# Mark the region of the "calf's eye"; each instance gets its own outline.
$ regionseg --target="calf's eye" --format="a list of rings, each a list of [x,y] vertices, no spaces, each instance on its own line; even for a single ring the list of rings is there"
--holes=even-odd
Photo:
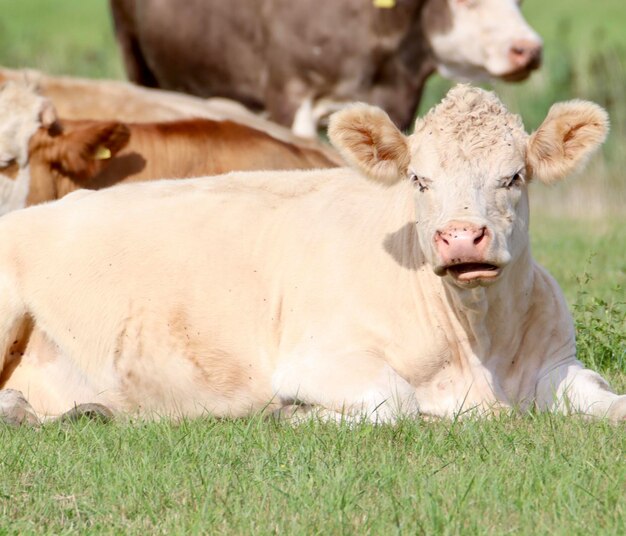
[[[517,172],[512,176],[505,182],[504,186],[507,190],[514,186],[521,184],[523,181],[523,177],[521,173]]]
[[[13,166],[17,164],[16,158],[8,158],[6,159],[0,159],[0,169],[8,168]]]
[[[428,186],[429,180],[423,177],[419,176],[412,171],[410,174],[410,180],[414,187],[418,188],[420,192],[424,192],[428,190]]]

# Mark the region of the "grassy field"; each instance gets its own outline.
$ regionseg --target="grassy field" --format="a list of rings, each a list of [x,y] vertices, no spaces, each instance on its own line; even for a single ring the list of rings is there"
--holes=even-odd
[[[489,422],[405,423],[392,427],[318,425],[313,423],[294,428],[256,419],[228,423],[204,419],[175,426],[164,424],[50,426],[40,430],[0,430],[2,444],[0,502],[0,532],[19,534],[35,533],[196,534],[408,534],[625,534],[626,504],[624,497],[626,435],[623,428],[544,415],[524,418],[505,418]]]
[[[70,74],[98,78],[124,78],[124,73],[120,57],[117,51],[106,0],[58,0],[53,1],[41,0],[0,0],[0,8],[3,15],[0,19],[0,65],[17,68],[34,68],[56,74]]]
[[[256,418],[231,422],[205,419],[177,424],[137,422],[54,424],[37,429],[0,428],[0,534],[65,533],[166,534],[200,533],[253,534],[626,534],[626,428],[543,414],[476,422],[406,422],[394,427],[340,426],[311,423],[295,428]],[[552,189],[533,186],[532,242],[536,258],[558,278],[575,313],[581,359],[603,372],[619,391],[626,392],[626,222],[624,170],[626,166],[626,10],[622,0],[555,0],[551,2],[524,1],[525,14],[546,40],[546,61],[543,70],[523,85],[496,86],[506,103],[522,113],[529,128],[537,127],[552,102],[573,97],[590,98],[609,108],[613,125],[610,141],[585,175]],[[123,76],[104,0],[0,0],[0,65],[37,68],[56,73],[119,78]],[[439,99],[450,84],[434,76],[428,86],[423,109]]]

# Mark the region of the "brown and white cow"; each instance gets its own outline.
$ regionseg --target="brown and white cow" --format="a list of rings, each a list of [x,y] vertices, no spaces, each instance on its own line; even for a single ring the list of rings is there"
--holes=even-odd
[[[0,211],[0,215],[15,209],[60,198],[78,188],[99,189],[123,182],[214,175],[236,170],[302,169],[336,167],[341,161],[338,154],[334,162],[324,155],[328,152],[279,140],[266,133],[232,121],[197,119],[152,123],[124,123],[117,121],[59,120],[50,101],[28,84],[8,82],[0,90]]]
[[[31,69],[14,69],[0,68],[0,83],[9,82],[35,84],[42,94],[51,100],[59,116],[65,119],[81,119],[132,122],[159,122],[186,119],[204,118],[219,121],[233,121],[266,133],[279,140],[304,148],[323,152],[329,160],[338,161],[337,154],[328,144],[311,139],[304,139],[293,134],[289,129],[261,117],[234,101],[222,98],[205,99],[174,92],[141,87],[125,82],[114,80],[91,79],[68,76],[53,76]]]
[[[238,173],[213,178],[122,185],[97,192],[76,192],[56,202],[17,211],[0,218],[0,344],[4,358],[4,413],[13,414],[20,390],[27,396],[38,415],[56,415],[78,403],[99,402],[118,412],[139,412],[145,415],[199,415],[241,416],[298,404],[328,418],[364,418],[392,422],[399,414],[450,417],[459,414],[530,408],[625,420],[626,395],[617,396],[599,375],[577,361],[573,323],[558,285],[531,257],[528,234],[528,188],[534,180],[555,182],[581,167],[607,135],[607,114],[592,102],[572,101],[554,105],[537,131],[526,135],[519,117],[508,112],[493,93],[461,85],[417,123],[414,134],[406,138],[380,109],[360,104],[333,116],[330,137],[357,169]],[[46,340],[32,345],[24,335],[33,324]]]
[[[523,18],[517,0],[396,0],[385,10],[374,0],[344,0],[340,1],[294,0],[187,0],[184,10],[174,3],[157,0],[110,0],[116,31],[130,80],[143,85],[175,90],[206,97],[219,96],[235,99],[254,109],[268,109],[270,119],[291,127],[300,135],[314,136],[316,123],[330,109],[358,100],[382,107],[403,130],[413,122],[426,79],[436,70],[446,76],[461,80],[489,78],[520,81],[540,65],[542,40]]]

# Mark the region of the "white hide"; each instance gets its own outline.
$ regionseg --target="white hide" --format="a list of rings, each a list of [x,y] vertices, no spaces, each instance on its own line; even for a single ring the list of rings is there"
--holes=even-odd
[[[509,113],[492,93],[460,85],[418,123],[415,135],[404,137],[384,113],[361,104],[331,119],[330,137],[359,169],[234,173],[218,177],[122,185],[14,212],[0,219],[0,345],[7,356],[24,319],[30,317],[46,339],[28,342],[22,361],[4,387],[41,394],[34,407],[39,415],[59,414],[63,402],[102,402],[117,412],[175,416],[240,416],[301,404],[319,409],[324,418],[363,417],[373,421],[394,421],[399,415],[441,417],[531,409],[581,413],[617,421],[626,419],[626,397],[613,394],[602,379],[577,361],[572,319],[557,283],[531,258],[528,233],[528,185],[542,173],[513,180],[530,155],[535,163],[548,159],[543,176],[556,180],[554,163],[571,158],[560,170],[573,169],[602,143],[608,128],[605,111],[591,103],[565,103],[549,114],[530,144],[519,118]],[[459,281],[446,269],[438,270],[437,250],[430,246],[438,227],[460,214],[488,225],[490,245],[482,262],[498,263],[497,278]],[[63,372],[72,382],[58,385]]]

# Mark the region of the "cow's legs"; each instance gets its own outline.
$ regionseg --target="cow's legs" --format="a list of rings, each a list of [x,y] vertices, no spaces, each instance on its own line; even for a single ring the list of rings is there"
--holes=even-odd
[[[324,422],[346,423],[351,424],[373,420],[366,415],[355,415],[343,413],[318,406],[299,404],[289,404],[282,407],[272,413],[271,417],[278,420],[285,421],[291,424],[298,424],[314,420]]]
[[[134,4],[133,0],[128,1],[122,0],[112,0],[110,4],[114,27],[118,43],[121,50],[124,64],[129,80],[140,85],[156,88],[160,87],[156,77],[148,65],[143,53],[135,30],[136,26],[134,19]]]
[[[273,387],[278,399],[286,406],[298,403],[304,406],[295,412],[299,416],[308,415],[326,420],[348,420],[380,422],[394,422],[400,415],[417,415],[418,409],[415,400],[415,389],[402,378],[382,359],[365,352],[345,355],[328,355],[321,357],[306,355],[291,356],[279,364],[272,378]]]
[[[309,97],[304,99],[297,110],[295,114],[292,126],[292,132],[297,136],[305,138],[315,138],[317,135],[317,123],[313,111],[313,103],[312,98]]]
[[[96,403],[85,403],[74,406],[71,410],[69,410],[62,415],[57,419],[63,422],[68,421],[70,422],[79,420],[84,418],[97,421],[108,422],[114,418],[114,413],[107,407],[102,404]]]
[[[536,392],[536,403],[539,409],[570,414],[581,414],[601,418],[606,418],[614,422],[626,421],[626,395],[618,395],[613,392],[606,381],[597,373],[589,369],[585,369],[578,361],[557,368],[539,380]]]
[[[39,420],[33,409],[21,392],[11,389],[2,389],[0,392],[0,422],[13,425],[30,424],[38,424]]]
[[[114,415],[112,411],[104,405],[96,403],[79,404],[59,417],[54,419],[44,418],[40,420],[33,408],[21,392],[13,389],[2,389],[0,392],[0,422],[15,426],[24,425],[35,425],[45,421],[56,420],[63,422],[70,422],[77,421],[83,418],[104,422],[107,422],[113,419]]]
[[[324,98],[316,101],[312,111],[314,121],[316,125],[327,126],[329,117],[330,115],[339,111],[345,108],[351,104],[351,102],[339,101]]]
[[[318,134],[318,129],[320,125],[327,124],[329,115],[346,107],[349,103],[324,99],[314,102],[311,97],[306,97],[302,102],[295,113],[294,119],[292,125],[292,132],[296,135],[305,138],[316,138]]]

